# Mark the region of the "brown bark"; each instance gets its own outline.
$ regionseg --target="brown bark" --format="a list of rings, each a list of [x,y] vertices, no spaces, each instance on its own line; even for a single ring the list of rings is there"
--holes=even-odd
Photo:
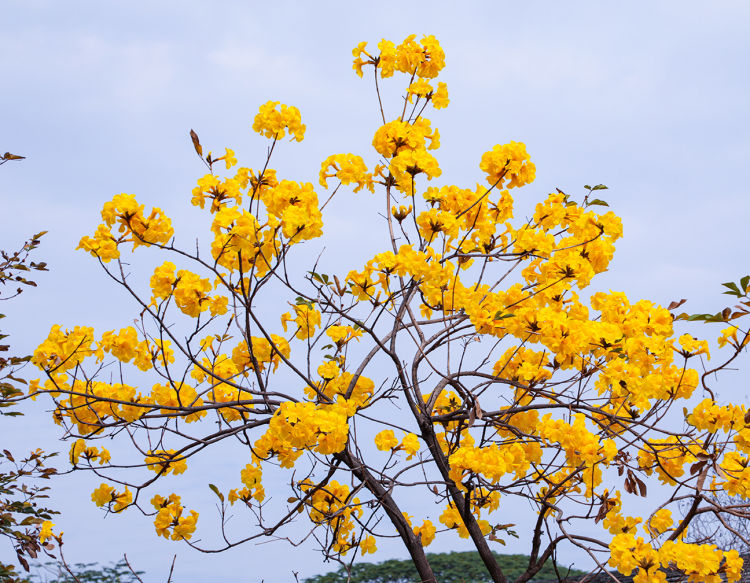
[[[419,538],[415,535],[392,496],[383,486],[351,452],[348,447],[338,456],[346,466],[350,468],[353,474],[376,498],[388,516],[405,545],[423,583],[438,583],[427,558]]]

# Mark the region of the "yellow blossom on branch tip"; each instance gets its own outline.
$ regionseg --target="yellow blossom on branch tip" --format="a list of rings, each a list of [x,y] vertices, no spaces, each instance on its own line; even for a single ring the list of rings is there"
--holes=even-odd
[[[534,181],[535,175],[535,167],[526,151],[525,144],[518,142],[511,142],[507,144],[494,146],[492,150],[483,154],[479,168],[487,174],[487,182],[501,188],[508,182],[507,188],[519,187]]]
[[[46,540],[54,536],[52,531],[52,527],[56,525],[50,521],[45,519],[42,524],[38,537],[41,544],[45,544]]]
[[[437,88],[433,94],[431,99],[433,106],[437,109],[441,109],[445,108],[449,105],[450,101],[448,95],[447,84],[443,82],[439,82]]]
[[[662,508],[653,514],[648,523],[649,530],[650,530],[656,535],[663,533],[673,525],[673,518],[670,510],[666,508]]]
[[[278,140],[283,138],[288,130],[293,140],[300,142],[303,140],[306,128],[301,122],[301,116],[299,111],[296,107],[284,105],[276,101],[270,101],[261,106],[253,122],[253,130],[265,137]]]
[[[234,151],[228,148],[225,148],[226,154],[223,156],[227,170],[237,164],[237,159],[235,155]]]
[[[407,460],[412,459],[420,449],[420,443],[418,438],[415,434],[411,433],[407,433],[404,437],[401,444],[402,449],[408,454]]]
[[[422,525],[417,527],[413,527],[414,534],[421,537],[421,544],[426,547],[430,545],[434,541],[436,533],[436,528],[430,520],[425,520]]]
[[[375,438],[375,442],[377,449],[383,451],[387,451],[391,450],[396,447],[399,443],[397,439],[393,430],[383,430],[377,434]]]
[[[376,540],[373,536],[367,536],[361,540],[359,547],[360,551],[362,555],[373,554],[377,551]]]

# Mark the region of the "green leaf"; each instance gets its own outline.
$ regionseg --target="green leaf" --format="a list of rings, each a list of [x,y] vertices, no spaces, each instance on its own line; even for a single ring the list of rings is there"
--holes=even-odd
[[[223,504],[224,500],[224,496],[214,484],[209,483],[208,485],[210,489],[214,492],[221,501]]]
[[[750,275],[747,275],[740,279],[740,286],[744,292],[750,291]]]
[[[589,201],[587,205],[588,206],[597,206],[595,205],[609,207],[609,205],[607,202],[600,199],[594,199],[590,201]]]
[[[712,315],[705,319],[706,323],[725,322],[726,318],[721,314],[715,314],[717,315]]]
[[[739,289],[736,283],[732,282],[725,283],[720,284],[732,291],[726,291],[722,293],[732,295],[740,297],[744,294]]]
[[[595,191],[598,190],[604,190],[609,188],[607,186],[602,184],[597,184],[599,185],[594,186],[591,190]]]
[[[501,311],[497,311],[493,319],[495,321],[513,317],[516,315],[512,313],[507,313],[503,314]]]
[[[687,317],[687,321],[695,321],[706,320],[713,316],[710,314],[694,314]]]

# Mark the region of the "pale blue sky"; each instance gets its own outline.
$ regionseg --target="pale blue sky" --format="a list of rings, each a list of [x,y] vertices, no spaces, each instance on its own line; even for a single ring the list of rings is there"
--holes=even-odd
[[[11,248],[34,231],[50,230],[38,254],[52,270],[39,278],[40,286],[14,303],[6,324],[17,347],[30,352],[53,324],[87,323],[102,331],[126,325],[133,313],[121,292],[111,287],[89,257],[73,250],[80,236],[94,230],[102,203],[119,192],[135,193],[143,204],[161,206],[185,230],[205,222],[189,205],[190,191],[202,170],[189,142],[188,131],[195,128],[207,150],[234,147],[242,164],[255,166],[267,144],[249,130],[257,106],[271,99],[298,106],[308,127],[305,142],[280,147],[276,166],[291,179],[316,183],[320,161],[331,153],[352,151],[372,160],[370,143],[378,118],[371,84],[351,71],[351,48],[360,41],[401,40],[410,33],[437,35],[445,49],[451,106],[431,116],[441,133],[442,182],[472,186],[479,179],[478,158],[495,144],[523,140],[537,167],[537,181],[517,194],[530,205],[556,187],[580,194],[583,184],[607,183],[607,199],[624,221],[625,233],[611,270],[596,285],[664,303],[685,296],[692,311],[708,311],[719,306],[718,283],[750,273],[746,254],[750,216],[746,173],[750,159],[748,2],[464,2],[382,3],[193,1],[131,2],[10,0],[0,11],[1,149],[27,156],[25,161],[0,168],[0,248]],[[177,581],[291,581],[290,568],[300,571],[301,578],[327,569],[309,548],[291,549],[283,543],[244,547],[226,555],[199,555],[179,544],[156,539],[150,520],[134,515],[105,518],[88,499],[95,477],[78,475],[62,480],[55,492],[67,541],[66,554],[72,561],[115,560],[124,552],[155,581],[165,581],[172,552],[178,552]],[[351,215],[372,209],[372,201],[362,194],[343,200],[326,216],[328,260],[354,269],[370,255],[383,233],[352,228]],[[35,445],[67,451],[39,404],[22,421],[2,423],[2,441],[19,447],[33,435]],[[230,451],[219,453],[185,479],[189,492],[203,500],[201,529],[210,534],[212,505],[205,475],[234,476],[238,467]],[[402,556],[395,545],[374,558]],[[747,392],[747,380],[736,379],[732,390]],[[460,548],[446,536],[439,549]]]

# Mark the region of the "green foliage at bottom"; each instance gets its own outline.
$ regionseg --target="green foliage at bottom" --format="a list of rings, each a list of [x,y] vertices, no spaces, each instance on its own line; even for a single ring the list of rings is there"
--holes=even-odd
[[[420,579],[415,568],[410,560],[388,560],[377,563],[358,563],[353,566],[350,579],[344,567],[337,571],[305,579],[303,583],[369,583],[418,583]],[[485,583],[491,580],[482,561],[477,552],[453,552],[449,553],[428,553],[427,557],[434,571],[437,580],[441,583]],[[524,555],[504,555],[493,553],[509,580],[513,580],[525,572],[529,562],[529,557]],[[547,562],[532,580],[557,580],[558,576],[551,562]],[[558,565],[559,577],[583,575],[582,571],[568,569]]]
[[[41,570],[31,576],[30,583],[136,583],[138,579],[137,575],[142,575],[142,571],[132,572],[123,558],[122,559],[113,565],[109,566],[102,566],[95,563],[77,563],[71,567],[74,577],[61,565],[57,563],[46,563]]]

